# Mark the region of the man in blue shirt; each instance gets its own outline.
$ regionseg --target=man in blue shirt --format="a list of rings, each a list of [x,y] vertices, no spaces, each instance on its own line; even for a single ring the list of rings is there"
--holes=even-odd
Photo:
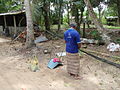
[[[70,26],[71,28],[67,30],[64,34],[64,39],[66,43],[66,47],[67,57],[66,55],[67,63],[67,70],[70,75],[75,77],[76,78],[80,77],[79,76],[79,72],[80,60],[78,52],[78,50],[81,46],[80,41],[81,43],[80,38],[80,34],[75,30],[76,26],[75,24],[71,24]]]

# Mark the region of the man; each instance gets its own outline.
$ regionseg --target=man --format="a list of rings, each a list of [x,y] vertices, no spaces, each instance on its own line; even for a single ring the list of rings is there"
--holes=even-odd
[[[67,63],[67,72],[71,75],[69,76],[73,76],[75,78],[79,78],[79,74],[80,60],[79,61],[80,58],[79,57],[78,50],[81,46],[80,41],[80,37],[79,33],[75,30],[76,26],[75,24],[71,24],[70,27],[71,28],[67,30],[64,34],[64,39],[66,43],[66,47],[67,57],[66,55]]]

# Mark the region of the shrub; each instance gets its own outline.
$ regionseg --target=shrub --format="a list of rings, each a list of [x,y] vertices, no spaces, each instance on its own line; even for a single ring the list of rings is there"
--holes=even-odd
[[[93,30],[89,33],[92,38],[96,40],[102,40],[102,36],[101,38],[99,31],[98,33],[98,30]]]

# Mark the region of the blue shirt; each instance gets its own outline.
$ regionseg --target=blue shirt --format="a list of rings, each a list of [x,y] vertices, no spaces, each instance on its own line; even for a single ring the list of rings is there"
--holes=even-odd
[[[80,43],[80,36],[78,32],[74,29],[71,28],[67,30],[64,34],[64,39],[66,42],[66,52],[71,53],[78,53],[78,43]]]

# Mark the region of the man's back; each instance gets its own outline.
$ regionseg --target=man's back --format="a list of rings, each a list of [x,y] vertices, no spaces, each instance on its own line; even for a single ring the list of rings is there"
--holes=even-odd
[[[80,43],[80,36],[78,32],[74,29],[71,28],[67,30],[64,34],[64,38],[66,42],[66,52],[71,53],[78,53],[78,43]]]

